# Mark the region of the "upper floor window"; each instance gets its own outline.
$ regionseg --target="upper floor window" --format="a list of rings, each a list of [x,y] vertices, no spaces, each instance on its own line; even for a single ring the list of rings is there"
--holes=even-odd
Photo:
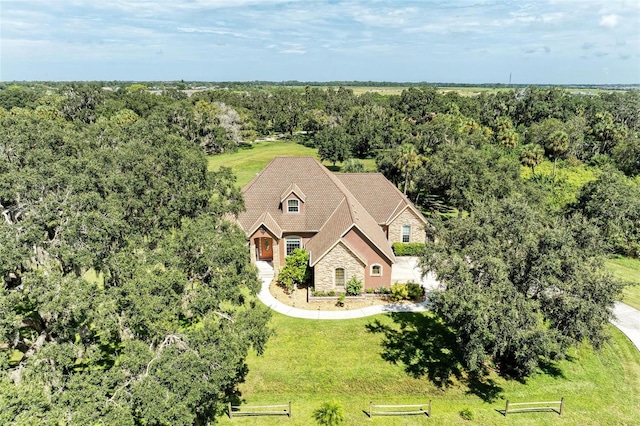
[[[290,213],[298,213],[299,211],[299,200],[295,199],[288,199],[287,202],[287,212]]]
[[[411,226],[407,225],[403,225],[402,228],[402,242],[405,243],[409,243],[411,238]]]

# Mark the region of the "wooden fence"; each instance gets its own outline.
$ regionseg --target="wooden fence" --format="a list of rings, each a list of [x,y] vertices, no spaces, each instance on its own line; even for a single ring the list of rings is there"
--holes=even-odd
[[[290,417],[292,413],[291,408],[291,401],[287,404],[273,405],[251,405],[235,406],[230,403],[228,405],[228,413],[230,420],[235,416],[278,416],[280,415]]]
[[[526,402],[514,403],[507,400],[505,405],[504,416],[506,417],[508,413],[519,413],[523,412],[546,411],[556,412],[557,414],[562,415],[564,406],[564,397],[557,401]]]
[[[368,415],[370,418],[376,415],[378,416],[409,415],[425,415],[431,418],[431,400],[429,400],[428,404],[398,405],[386,405],[374,404],[370,401]]]

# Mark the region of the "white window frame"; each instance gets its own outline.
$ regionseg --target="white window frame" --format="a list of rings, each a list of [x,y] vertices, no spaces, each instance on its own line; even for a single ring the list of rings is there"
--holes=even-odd
[[[370,275],[373,276],[382,276],[382,270],[383,272],[382,265],[378,264],[372,264],[370,268]],[[379,272],[378,273],[374,273],[374,268],[377,268],[375,267],[379,268]]]
[[[299,213],[300,211],[300,202],[299,200],[294,198],[289,198],[291,199],[287,199],[287,213]],[[295,206],[291,204],[293,203],[291,202],[295,202]]]
[[[302,238],[300,237],[295,236],[285,237],[285,257],[290,255],[292,251],[296,249],[297,248],[303,248],[302,243]],[[293,242],[297,242],[297,247],[295,247],[290,250],[289,251],[290,243],[295,243]]]
[[[345,287],[346,285],[346,269],[344,268],[339,267],[334,269],[334,286],[337,287]],[[337,274],[340,269],[342,272],[342,283],[338,283]]]
[[[401,242],[404,243],[410,243],[411,241],[411,225],[402,225],[401,232]],[[407,231],[409,232],[405,232],[405,230]],[[406,236],[406,240],[405,242],[405,238]]]

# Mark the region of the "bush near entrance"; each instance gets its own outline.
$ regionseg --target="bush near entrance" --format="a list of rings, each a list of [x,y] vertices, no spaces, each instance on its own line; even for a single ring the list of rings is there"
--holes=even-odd
[[[310,280],[311,272],[308,267],[309,257],[309,253],[303,249],[295,249],[290,255],[286,257],[286,263],[278,275],[278,283],[285,288],[288,292],[292,292],[297,285],[304,284]]]

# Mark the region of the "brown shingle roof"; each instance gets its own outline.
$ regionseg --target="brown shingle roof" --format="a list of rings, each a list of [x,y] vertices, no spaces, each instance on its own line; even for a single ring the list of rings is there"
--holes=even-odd
[[[387,225],[400,213],[407,207],[413,210],[420,219],[426,224],[426,221],[422,214],[414,207],[413,203],[387,179],[380,173],[341,173],[336,175],[339,180],[343,182],[348,189],[368,211],[378,224]]]
[[[284,202],[287,197],[292,193],[296,195],[302,202],[306,202],[306,196],[298,186],[294,183],[293,183],[282,193],[280,202]]]
[[[275,235],[278,239],[282,237],[282,230],[278,224],[269,213],[265,211],[254,223],[251,227],[247,229],[247,234],[250,235],[254,233],[260,226],[264,226],[266,228]]]
[[[276,157],[266,168],[243,189],[246,211],[239,215],[238,220],[242,228],[247,231],[264,212],[268,212],[279,225],[283,232],[302,232],[306,231],[317,232],[327,220],[345,196],[342,191],[332,180],[329,171],[312,157]],[[293,182],[305,195],[306,199],[300,213],[288,213],[281,207],[281,196]]]
[[[379,252],[393,263],[395,259],[389,243],[380,226],[388,222],[408,205],[414,207],[382,174],[347,174],[335,175],[312,157],[277,157],[243,189],[246,211],[239,215],[238,222],[249,236],[260,226],[264,225],[278,237],[284,232],[318,232],[305,245],[311,255],[310,263],[313,267],[352,227],[357,227]],[[281,202],[292,192],[304,201],[304,206],[299,213],[287,213]]]

